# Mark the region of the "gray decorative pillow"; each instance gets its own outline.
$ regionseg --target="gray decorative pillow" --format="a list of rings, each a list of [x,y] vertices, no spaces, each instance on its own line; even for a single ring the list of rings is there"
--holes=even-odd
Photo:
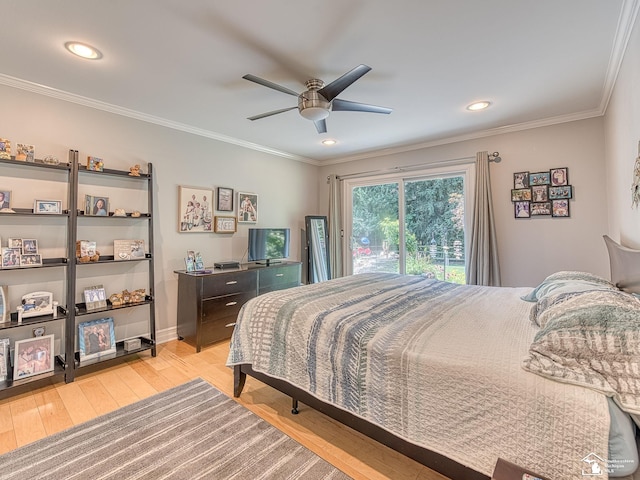
[[[604,289],[613,290],[617,290],[616,286],[609,281],[599,276],[587,272],[571,271],[560,271],[548,276],[543,282],[527,295],[521,297],[524,301],[535,302],[551,295],[557,295],[563,293],[572,293],[593,290],[600,290]]]

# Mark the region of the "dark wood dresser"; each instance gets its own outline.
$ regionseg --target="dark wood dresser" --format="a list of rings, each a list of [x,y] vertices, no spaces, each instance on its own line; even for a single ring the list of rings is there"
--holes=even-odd
[[[301,285],[301,262],[282,262],[266,266],[243,265],[239,268],[227,269],[208,268],[211,273],[198,274],[188,273],[184,270],[175,271],[178,275],[177,333],[179,338],[195,346],[198,353],[205,346],[230,338],[240,309],[244,303],[257,295]]]

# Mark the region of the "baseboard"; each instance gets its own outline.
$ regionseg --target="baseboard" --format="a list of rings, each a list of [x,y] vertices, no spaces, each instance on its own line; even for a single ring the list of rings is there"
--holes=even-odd
[[[159,344],[166,343],[170,341],[178,339],[177,326],[176,326],[161,330],[156,331],[156,343]]]

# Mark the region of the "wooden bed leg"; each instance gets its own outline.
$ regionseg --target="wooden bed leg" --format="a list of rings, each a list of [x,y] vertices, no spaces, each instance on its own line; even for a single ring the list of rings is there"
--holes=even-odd
[[[244,387],[246,379],[246,373],[243,373],[240,365],[234,365],[234,397],[239,397]]]
[[[298,406],[298,400],[292,397],[292,408],[291,413],[295,415],[296,415],[299,413]]]

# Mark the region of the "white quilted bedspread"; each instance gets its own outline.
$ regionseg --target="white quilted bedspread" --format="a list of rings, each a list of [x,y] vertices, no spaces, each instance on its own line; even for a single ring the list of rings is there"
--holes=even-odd
[[[609,420],[606,397],[587,388],[555,382],[526,371],[521,367],[537,329],[529,320],[530,304],[519,298],[531,289],[482,287],[450,284],[418,277],[387,274],[362,274],[259,296],[243,306],[232,339],[228,365],[248,363],[257,371],[286,380],[319,398],[366,419],[411,442],[447,456],[457,462],[490,476],[499,456],[555,480],[583,479],[584,458],[591,454],[607,459]]]

